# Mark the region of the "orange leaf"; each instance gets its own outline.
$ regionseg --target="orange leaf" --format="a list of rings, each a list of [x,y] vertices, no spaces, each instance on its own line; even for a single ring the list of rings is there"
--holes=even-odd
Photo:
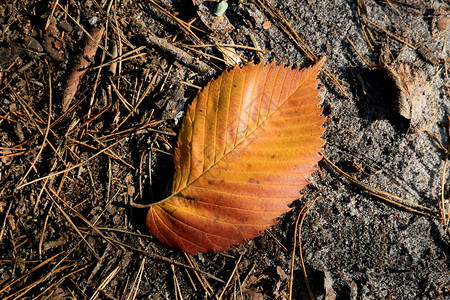
[[[175,171],[171,196],[151,206],[148,212],[146,221],[149,231],[161,241],[189,253],[228,250],[231,245],[243,242],[258,235],[276,222],[276,218],[290,210],[289,204],[300,197],[299,191],[309,183],[308,177],[317,169],[316,165],[320,157],[318,153],[324,143],[321,137],[324,131],[323,125],[325,118],[320,116],[322,111],[318,106],[320,102],[317,77],[324,58],[314,66],[303,70],[272,64],[248,65],[242,68],[236,67],[209,82],[189,107],[183,121],[174,155]]]

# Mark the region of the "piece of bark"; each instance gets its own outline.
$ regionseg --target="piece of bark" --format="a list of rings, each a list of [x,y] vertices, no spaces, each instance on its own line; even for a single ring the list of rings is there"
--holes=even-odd
[[[63,97],[63,112],[66,112],[70,105],[78,89],[79,84],[84,74],[94,58],[98,48],[99,43],[103,35],[105,29],[103,26],[100,28],[95,28],[91,34],[92,38],[87,37],[84,48],[78,57],[74,69],[70,75],[67,82],[67,86],[64,92]]]
[[[64,41],[60,40],[60,33],[56,25],[56,20],[52,19],[47,28],[44,35],[44,43],[43,47],[50,57],[59,62],[61,62],[64,60],[63,49],[64,49],[63,45]]]

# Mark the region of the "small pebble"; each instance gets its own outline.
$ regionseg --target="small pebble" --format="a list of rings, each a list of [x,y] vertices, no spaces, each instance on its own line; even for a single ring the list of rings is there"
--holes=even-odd
[[[97,24],[98,20],[98,18],[94,16],[95,17],[91,17],[88,21],[88,22],[91,26],[95,26]]]

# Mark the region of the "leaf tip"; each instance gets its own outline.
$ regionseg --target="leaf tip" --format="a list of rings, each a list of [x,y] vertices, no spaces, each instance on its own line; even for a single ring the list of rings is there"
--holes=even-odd
[[[319,61],[318,60],[314,66],[314,68],[320,70],[322,67],[327,57],[325,56],[323,56]]]

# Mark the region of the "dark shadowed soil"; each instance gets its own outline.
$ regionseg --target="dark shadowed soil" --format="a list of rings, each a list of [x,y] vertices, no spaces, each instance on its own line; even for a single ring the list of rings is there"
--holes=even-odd
[[[317,200],[305,217],[301,233],[303,259],[311,290],[309,294],[297,249],[294,263],[292,299],[345,299],[446,299],[450,298],[449,231],[442,217],[442,201],[448,211],[450,193],[448,175],[442,177],[449,140],[449,120],[450,109],[448,69],[450,5],[448,1],[407,0],[403,1],[283,0],[254,0],[228,1],[229,7],[222,17],[214,17],[216,1],[97,1],[93,0],[29,1],[2,1],[0,11],[0,299],[256,299],[288,299],[291,257],[296,219],[303,206],[311,199]],[[350,182],[323,160],[301,199],[294,202],[291,211],[280,218],[279,223],[257,238],[223,253],[210,253],[188,256],[147,235],[144,210],[131,207],[129,202],[142,203],[156,202],[167,196],[173,171],[172,154],[185,107],[208,81],[236,62],[277,62],[304,67],[314,64],[283,27],[289,29],[283,20],[269,13],[275,10],[284,18],[316,57],[328,56],[324,66],[338,79],[341,89],[325,74],[320,75],[324,113],[328,119],[323,154],[352,177],[372,187],[422,206],[408,204],[404,207],[385,201]],[[86,72],[77,88],[69,75],[80,68],[79,60],[84,61]],[[89,36],[100,28],[106,30],[96,46]],[[67,100],[67,86],[76,92],[72,100]],[[92,56],[84,50],[87,43],[91,44]],[[211,46],[215,44],[240,45],[235,47]]]

